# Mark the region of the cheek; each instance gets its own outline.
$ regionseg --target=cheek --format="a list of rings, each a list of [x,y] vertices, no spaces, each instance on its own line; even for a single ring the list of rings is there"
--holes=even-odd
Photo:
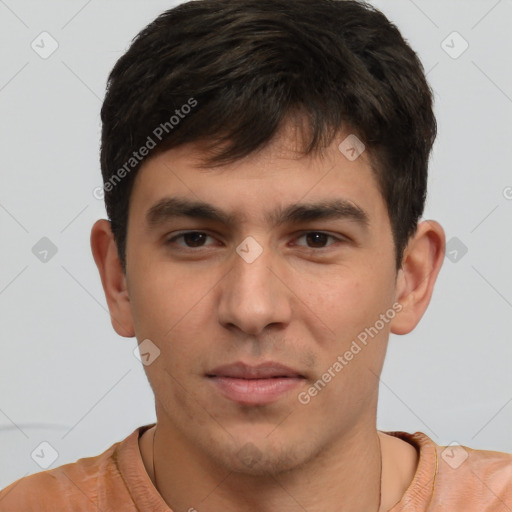
[[[356,334],[370,323],[372,324],[379,318],[379,314],[385,311],[388,306],[388,301],[391,296],[390,292],[379,277],[366,272],[359,273],[351,268],[349,273],[341,273],[337,275],[332,275],[320,285],[311,283],[312,286],[316,286],[315,292],[309,291],[307,301],[317,314],[319,320],[324,322],[330,329],[345,339]]]
[[[360,267],[351,267],[350,272],[345,269],[336,276],[332,275],[325,285],[317,290],[317,305],[318,317],[330,328],[329,340],[334,339],[334,343],[324,343],[323,348],[321,371],[326,371],[330,368],[337,375],[327,394],[334,393],[336,402],[340,400],[347,406],[359,397],[372,395],[376,385],[376,375],[380,373],[386,350],[391,316],[386,317],[388,322],[381,321],[381,315],[390,311],[393,299],[393,290],[392,281],[387,273],[383,271],[382,267],[376,268],[362,262]],[[332,367],[338,361],[337,371]],[[343,358],[341,364],[338,360],[339,355]],[[348,391],[350,396],[345,396]]]
[[[137,339],[141,342],[145,339],[150,339],[160,350],[162,357],[156,360],[171,374],[178,378],[204,357],[205,327],[211,323],[213,307],[211,303],[212,289],[216,280],[211,276],[204,275],[199,279],[197,270],[175,269],[167,262],[165,265],[152,265],[150,270],[140,274],[137,279],[133,279],[130,288],[130,301]],[[145,368],[152,373],[152,365]]]
[[[145,265],[141,265],[136,275],[132,277],[130,289],[130,301],[135,324],[137,337],[151,334],[160,338],[165,337],[168,332],[170,336],[175,328],[184,322],[190,322],[189,318],[194,316],[195,311],[200,309],[201,300],[210,288],[207,283],[198,282],[196,273],[180,268],[173,267],[170,263]]]

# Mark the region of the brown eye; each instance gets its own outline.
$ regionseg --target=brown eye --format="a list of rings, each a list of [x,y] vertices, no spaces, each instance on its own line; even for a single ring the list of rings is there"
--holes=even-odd
[[[188,246],[195,247],[202,246],[206,237],[208,236],[203,233],[197,232],[191,232],[193,233],[188,233],[183,235],[183,239],[186,243]]]
[[[204,247],[207,238],[212,238],[207,234],[202,232],[194,231],[182,233],[171,238],[167,242],[168,245],[173,244],[176,240],[181,239],[183,240],[184,244],[177,244],[180,246],[186,248],[191,248]]]
[[[308,232],[303,234],[299,239],[304,238],[306,239],[307,247],[317,249],[325,248],[333,244],[327,244],[329,239],[336,240],[340,240],[335,237],[326,233],[322,232],[317,232],[311,231],[313,232]]]
[[[328,240],[329,236],[324,233],[314,232],[306,234],[306,240],[313,245],[313,247],[317,248],[319,246],[324,247]]]

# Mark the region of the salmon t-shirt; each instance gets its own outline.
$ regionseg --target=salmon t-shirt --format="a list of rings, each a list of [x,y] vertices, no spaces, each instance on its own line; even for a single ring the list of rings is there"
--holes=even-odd
[[[144,466],[138,443],[139,437],[155,424],[150,424],[138,428],[125,439],[116,443],[101,454],[18,479],[0,492],[0,512],[26,512],[30,511],[53,512],[63,511],[84,512],[172,512],[154,486]],[[512,454],[456,446],[446,447],[435,444],[426,434],[419,432],[413,434],[395,431],[386,433],[397,437],[413,445],[419,453],[419,461],[413,480],[399,502],[392,507],[389,512],[512,512]]]

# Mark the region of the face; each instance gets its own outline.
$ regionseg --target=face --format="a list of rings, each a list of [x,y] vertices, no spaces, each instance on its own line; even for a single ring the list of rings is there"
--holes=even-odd
[[[200,169],[201,147],[192,143],[157,155],[143,164],[136,178],[130,202],[127,244],[127,285],[133,326],[139,343],[148,338],[161,352],[145,369],[156,399],[158,424],[180,442],[230,470],[256,474],[288,470],[327,453],[340,440],[361,429],[375,429],[378,385],[393,316],[398,313],[394,248],[389,218],[366,152],[351,162],[337,147],[348,134],[340,134],[321,155],[301,157],[298,132],[289,124],[267,148],[238,162],[217,168]],[[191,208],[192,203],[204,203],[202,208]]]

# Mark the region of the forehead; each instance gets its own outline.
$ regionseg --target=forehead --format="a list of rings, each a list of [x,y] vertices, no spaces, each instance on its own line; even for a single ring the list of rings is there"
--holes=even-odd
[[[337,209],[363,225],[369,223],[371,219],[387,213],[367,150],[354,158],[354,153],[362,150],[361,146],[355,146],[352,142],[354,135],[346,132],[338,134],[330,144],[308,155],[303,154],[302,128],[289,123],[267,146],[257,152],[231,163],[214,167],[205,167],[205,159],[211,155],[200,142],[190,143],[159,153],[145,162],[139,171],[134,184],[130,204],[137,212],[137,217],[143,216],[149,225],[166,213],[174,213],[188,209],[202,209],[202,213],[223,222],[246,221],[257,218],[270,225],[276,225],[285,218],[299,218],[297,207],[309,204],[329,203],[331,210]],[[306,218],[308,213],[302,210],[302,219]]]

